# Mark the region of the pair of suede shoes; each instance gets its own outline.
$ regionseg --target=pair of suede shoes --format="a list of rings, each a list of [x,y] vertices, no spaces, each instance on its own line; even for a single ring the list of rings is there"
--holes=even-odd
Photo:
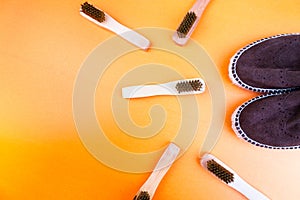
[[[239,106],[234,112],[232,116],[232,128],[239,137],[254,145],[271,149],[296,149],[300,148],[300,33],[294,33],[292,34],[282,34],[262,39],[254,42],[237,51],[230,61],[229,70],[229,76],[233,83],[243,88],[256,92],[263,93],[263,94],[252,99]]]

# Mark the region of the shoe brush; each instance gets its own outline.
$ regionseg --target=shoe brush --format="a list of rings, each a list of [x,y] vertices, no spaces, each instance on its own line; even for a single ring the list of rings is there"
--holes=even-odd
[[[153,96],[160,95],[190,95],[203,93],[205,90],[205,85],[204,81],[200,78],[194,78],[192,79],[187,79],[174,81],[161,84],[144,85],[134,86],[133,86],[122,88],[122,94],[123,98],[137,98]]]
[[[192,7],[187,13],[180,24],[176,31],[173,35],[173,39],[175,43],[182,46],[186,44],[197,25],[202,15],[202,14],[210,1],[211,0],[197,0]]]
[[[153,171],[147,180],[141,187],[133,199],[134,200],[151,200],[153,197],[158,186],[162,179],[168,171],[173,163],[176,159],[180,151],[180,148],[176,145],[174,143],[170,143],[159,160],[155,167]]]
[[[115,33],[124,39],[138,47],[144,50],[147,50],[150,46],[150,41],[143,36],[136,32],[121,24],[109,15],[103,11],[95,7],[87,2],[86,2],[81,5],[80,14],[85,18],[94,23]]]
[[[212,155],[210,154],[205,154],[200,161],[202,166],[218,178],[223,182],[243,195],[250,200],[268,200],[270,199],[263,194],[250,185],[240,177],[239,177],[237,173],[230,168],[221,161]]]

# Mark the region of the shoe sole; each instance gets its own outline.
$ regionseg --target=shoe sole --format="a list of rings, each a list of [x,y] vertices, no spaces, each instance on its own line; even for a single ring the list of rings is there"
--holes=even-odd
[[[271,93],[258,96],[244,103],[236,109],[233,113],[231,117],[232,127],[233,131],[234,131],[238,138],[242,139],[252,144],[253,145],[266,148],[269,149],[286,149],[284,150],[291,149],[299,149],[300,147],[300,145],[294,146],[281,147],[268,145],[260,143],[248,137],[247,135],[241,127],[239,121],[240,115],[244,108],[245,108],[250,104],[258,100],[259,100],[272,96],[281,95],[279,94],[283,94],[286,92],[284,92],[277,94]]]
[[[243,53],[252,47],[267,40],[281,37],[293,35],[300,35],[300,33],[292,33],[288,34],[281,34],[269,37],[264,38],[253,42],[244,47],[239,50],[231,57],[229,67],[229,76],[232,82],[236,85],[242,88],[250,90],[255,92],[266,93],[278,93],[289,92],[294,90],[299,89],[299,88],[273,89],[260,88],[249,85],[242,81],[237,74],[236,69],[236,65],[239,58]]]

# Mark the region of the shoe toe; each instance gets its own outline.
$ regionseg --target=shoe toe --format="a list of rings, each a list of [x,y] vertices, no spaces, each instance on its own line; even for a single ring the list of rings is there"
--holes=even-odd
[[[300,144],[300,91],[287,94],[275,95],[269,94],[254,98],[241,106],[237,109],[233,116],[233,127],[237,135],[254,145],[269,148],[298,148]]]
[[[288,35],[279,35],[257,41],[245,47],[236,53],[231,60],[230,67],[230,76],[233,82],[242,87],[260,92],[264,92],[272,90],[284,90],[300,86],[300,79],[296,77],[295,73],[300,73],[300,34],[290,34]],[[288,73],[292,71],[293,73]]]

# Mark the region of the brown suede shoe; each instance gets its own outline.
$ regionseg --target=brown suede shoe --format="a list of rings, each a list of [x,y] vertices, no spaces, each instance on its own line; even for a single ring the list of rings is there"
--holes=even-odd
[[[236,134],[240,137],[254,145],[272,149],[295,149],[300,148],[300,90],[299,90],[288,93],[284,93],[279,95],[269,94],[259,96],[249,101],[238,107],[232,116],[232,126]]]
[[[229,68],[229,75],[232,81],[239,86],[256,92],[280,92],[292,90],[300,86],[300,33],[295,33],[293,34],[283,34],[262,39],[254,42],[246,46],[240,50],[231,58]]]

